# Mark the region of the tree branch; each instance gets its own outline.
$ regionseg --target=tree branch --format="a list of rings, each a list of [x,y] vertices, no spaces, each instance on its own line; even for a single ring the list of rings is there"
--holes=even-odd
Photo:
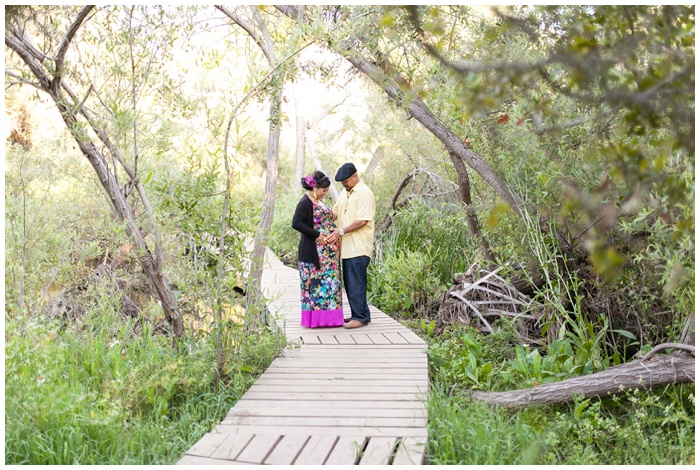
[[[56,91],[58,91],[63,71],[63,67],[66,53],[71,42],[80,27],[83,23],[90,12],[96,5],[88,5],[83,7],[74,21],[69,28],[60,46],[55,62],[55,70],[54,77],[51,84],[52,88]]]
[[[650,359],[653,356],[666,349],[675,349],[693,353],[695,352],[695,346],[679,343],[663,343],[656,346],[644,356],[642,357],[641,361],[645,361]]]
[[[5,74],[18,80],[15,82],[10,82],[9,85],[20,84],[26,84],[32,86],[36,88],[41,89],[40,83],[31,81],[21,76],[21,74],[9,70],[5,70]]]
[[[223,13],[239,26],[246,31],[251,38],[256,42],[264,54],[270,65],[274,65],[274,57],[270,55],[270,51],[267,46],[268,46],[252,26],[245,22],[234,12],[222,5],[215,5],[215,8]]]

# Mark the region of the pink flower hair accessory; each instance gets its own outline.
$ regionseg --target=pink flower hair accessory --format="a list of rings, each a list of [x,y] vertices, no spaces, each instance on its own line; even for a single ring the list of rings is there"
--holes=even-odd
[[[316,186],[317,184],[316,180],[310,175],[308,175],[307,177],[306,175],[305,181],[308,186],[312,188]]]

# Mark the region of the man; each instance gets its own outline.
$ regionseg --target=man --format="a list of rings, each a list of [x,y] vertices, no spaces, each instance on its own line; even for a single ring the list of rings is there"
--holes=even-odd
[[[367,185],[359,179],[355,165],[351,163],[345,163],[340,167],[335,176],[335,180],[340,182],[344,188],[332,209],[337,227],[330,236],[329,241],[341,240],[341,253],[343,280],[351,312],[351,318],[347,319],[344,327],[348,329],[363,327],[371,321],[369,308],[366,297],[367,287],[367,270],[372,256],[374,233],[374,218],[376,206],[374,195]]]

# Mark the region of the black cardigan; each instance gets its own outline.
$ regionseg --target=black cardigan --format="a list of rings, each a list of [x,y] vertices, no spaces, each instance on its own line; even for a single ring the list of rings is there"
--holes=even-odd
[[[314,205],[310,198],[305,194],[297,205],[292,221],[292,227],[301,233],[301,236],[298,248],[298,261],[302,262],[313,263],[319,269],[319,259],[315,240],[319,237],[320,232],[314,229],[313,213]]]

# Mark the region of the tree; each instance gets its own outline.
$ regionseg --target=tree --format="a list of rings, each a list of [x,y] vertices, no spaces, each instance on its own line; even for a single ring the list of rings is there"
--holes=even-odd
[[[126,231],[132,239],[138,251],[139,262],[150,281],[161,303],[166,319],[169,323],[174,337],[183,336],[184,329],[180,313],[163,271],[163,255],[159,234],[153,219],[152,209],[138,172],[138,150],[134,139],[135,153],[133,166],[127,162],[124,153],[100,124],[97,114],[88,107],[86,102],[97,94],[94,86],[90,85],[81,98],[67,81],[73,73],[80,73],[70,69],[66,58],[73,40],[81,27],[93,14],[93,5],[81,8],[57,46],[51,44],[57,38],[50,36],[55,31],[45,31],[49,34],[42,48],[36,47],[28,35],[32,32],[39,32],[40,27],[32,22],[42,16],[41,12],[31,12],[30,18],[22,18],[22,9],[12,10],[6,16],[5,44],[14,52],[28,69],[34,79],[10,73],[24,84],[29,84],[46,93],[51,97],[69,131],[97,174],[118,219],[126,224]],[[129,202],[129,196],[136,196],[146,218],[142,221],[136,216],[134,204]],[[121,188],[117,177],[119,169],[126,173],[127,180]],[[152,232],[154,240],[150,245],[147,239],[147,229]],[[101,151],[97,141],[108,151],[107,156]],[[110,169],[108,157],[114,162]]]
[[[261,49],[270,67],[272,75],[270,83],[270,109],[268,142],[266,168],[265,199],[262,206],[260,221],[254,242],[251,267],[247,289],[248,297],[249,326],[259,325],[263,323],[263,314],[256,311],[259,307],[262,296],[261,289],[261,283],[263,264],[268,243],[267,239],[274,214],[277,181],[278,177],[279,145],[281,126],[281,109],[285,71],[278,57],[273,40],[265,22],[261,16],[258,7],[254,6],[249,7],[250,19],[246,20],[240,15],[238,10],[230,10],[224,6],[220,5],[216,7],[249,35]]]

